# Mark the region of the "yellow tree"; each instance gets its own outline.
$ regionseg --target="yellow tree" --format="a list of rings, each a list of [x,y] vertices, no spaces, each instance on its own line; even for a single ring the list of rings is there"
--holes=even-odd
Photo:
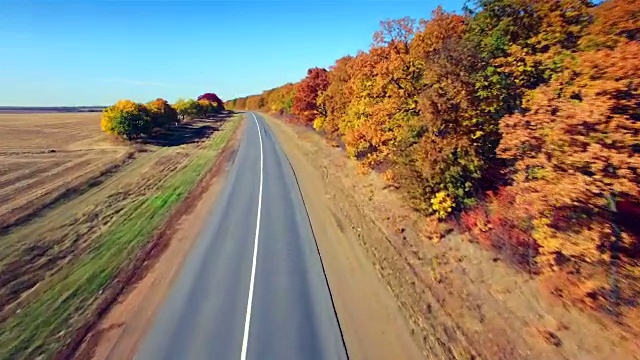
[[[127,138],[131,140],[150,133],[152,127],[148,111],[144,105],[128,100],[120,100],[115,104],[105,109],[102,114],[101,123],[101,129],[106,133]]]

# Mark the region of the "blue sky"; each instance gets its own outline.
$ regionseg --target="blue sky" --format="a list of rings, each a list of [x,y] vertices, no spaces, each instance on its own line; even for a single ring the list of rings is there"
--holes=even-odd
[[[373,34],[381,20],[406,16],[418,18],[428,17],[431,11],[441,2],[446,10],[460,10],[465,0],[445,1],[320,0],[204,1],[168,1],[162,0],[128,1],[0,0],[0,106],[108,105],[122,98],[145,102],[160,97],[173,101],[180,97],[194,97],[205,92],[216,92],[223,100],[252,94],[303,78],[308,68],[316,66],[327,67],[340,57],[368,48]]]

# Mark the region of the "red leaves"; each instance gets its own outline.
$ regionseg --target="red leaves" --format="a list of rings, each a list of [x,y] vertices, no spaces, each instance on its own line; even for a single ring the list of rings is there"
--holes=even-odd
[[[204,100],[210,102],[215,103],[218,108],[222,110],[224,110],[225,109],[223,101],[214,93],[206,93],[202,95],[201,95],[197,98],[197,102],[198,101]]]
[[[293,100],[293,105],[292,110],[293,114],[297,116],[302,124],[307,125],[311,125],[317,116],[326,116],[326,108],[321,105],[319,106],[317,102],[318,95],[326,90],[329,85],[329,78],[327,70],[322,68],[313,68],[308,70],[307,77],[300,82],[296,88],[296,94]]]

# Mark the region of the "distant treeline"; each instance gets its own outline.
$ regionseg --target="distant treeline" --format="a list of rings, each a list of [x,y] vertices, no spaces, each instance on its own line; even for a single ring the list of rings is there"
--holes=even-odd
[[[17,113],[21,112],[32,113],[68,112],[100,112],[104,110],[107,106],[90,106],[68,107],[64,106],[56,107],[28,107],[6,106],[0,106],[0,113]]]

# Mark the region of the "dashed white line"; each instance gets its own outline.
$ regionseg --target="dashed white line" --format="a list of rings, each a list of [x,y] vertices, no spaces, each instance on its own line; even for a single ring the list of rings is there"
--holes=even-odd
[[[263,148],[260,127],[254,113],[251,113],[254,119],[258,131],[260,147],[260,181],[259,190],[258,207],[256,227],[255,237],[254,241],[253,258],[251,274],[248,299],[245,322],[244,331],[241,354],[240,360],[246,360],[247,354],[248,337],[249,333],[252,305],[253,293],[255,278],[258,245],[260,225],[261,211],[263,180]]]

